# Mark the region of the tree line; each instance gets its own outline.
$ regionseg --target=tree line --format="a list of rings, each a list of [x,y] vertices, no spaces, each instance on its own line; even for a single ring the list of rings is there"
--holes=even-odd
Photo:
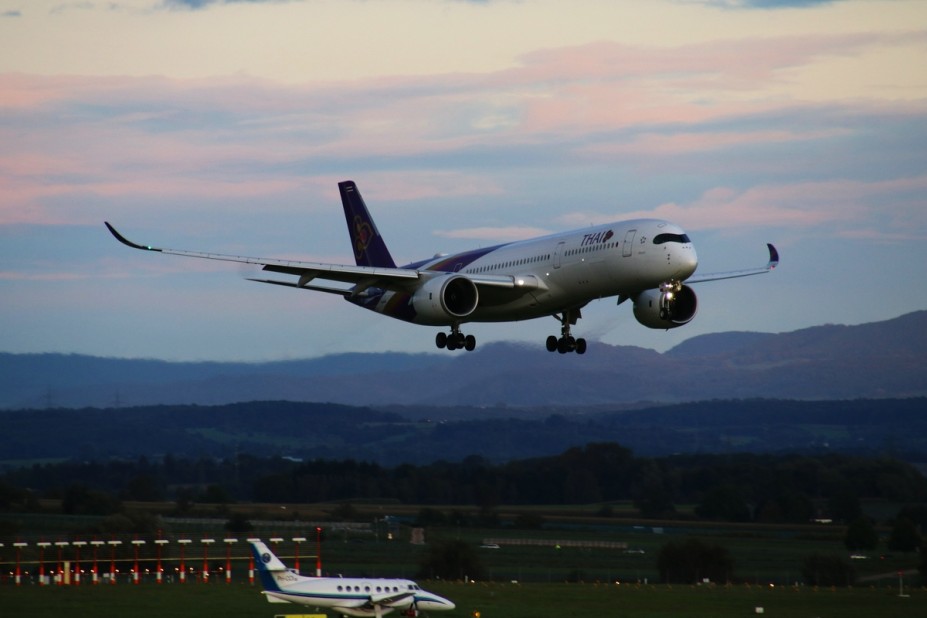
[[[387,500],[410,504],[468,505],[489,509],[502,505],[551,504],[602,504],[603,514],[608,514],[608,503],[631,500],[645,518],[676,518],[678,504],[696,504],[695,516],[710,521],[803,522],[822,517],[848,523],[861,516],[861,501],[874,499],[913,504],[927,502],[927,480],[911,465],[889,458],[871,458],[839,454],[821,455],[782,454],[689,455],[654,458],[636,456],[628,449],[616,443],[594,443],[566,450],[559,455],[494,464],[477,455],[458,462],[439,461],[425,465],[404,464],[390,467],[352,459],[299,461],[278,457],[261,457],[245,454],[224,458],[167,456],[155,459],[76,461],[39,464],[11,469],[0,475],[0,510],[22,510],[35,497],[59,498],[66,513],[105,514],[118,510],[120,501],[175,501],[180,508],[193,502],[219,503],[246,502],[269,503]]]

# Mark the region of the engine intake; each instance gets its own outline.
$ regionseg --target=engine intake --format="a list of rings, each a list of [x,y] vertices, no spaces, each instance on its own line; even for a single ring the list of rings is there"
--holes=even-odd
[[[671,293],[669,298],[661,303],[661,298],[665,293],[658,289],[647,290],[637,295],[634,299],[633,313],[638,322],[647,327],[655,329],[667,329],[679,327],[691,321],[695,316],[697,309],[697,296],[690,286],[682,285],[678,290]]]
[[[468,316],[474,312],[478,305],[479,297],[476,285],[469,279],[460,275],[446,275],[433,278],[427,282],[413,295],[412,303],[416,313],[417,322],[426,324],[441,325],[452,323]]]

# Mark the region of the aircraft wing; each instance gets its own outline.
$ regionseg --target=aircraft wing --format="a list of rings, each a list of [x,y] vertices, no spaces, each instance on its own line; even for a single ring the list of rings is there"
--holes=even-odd
[[[769,261],[765,266],[750,269],[691,276],[684,282],[688,284],[727,279],[754,275],[767,273],[774,269],[779,263],[779,255],[777,249],[771,244],[767,242],[767,246],[769,253]]]
[[[406,591],[395,592],[371,595],[370,602],[373,605],[393,605],[401,601],[408,599],[414,595],[413,591],[406,590]]]
[[[129,240],[116,230],[109,222],[105,222],[106,227],[118,241],[130,248],[173,255],[262,266],[265,271],[291,275],[299,277],[298,282],[251,278],[252,281],[355,297],[362,295],[367,288],[375,287],[392,290],[407,290],[419,280],[429,277],[448,274],[442,271],[348,265],[290,260],[282,260],[163,248],[139,244]],[[512,290],[523,292],[547,288],[542,282],[533,276],[474,275],[461,273],[480,287]],[[315,278],[352,284],[356,287],[350,289],[310,284]]]
[[[162,248],[139,244],[128,240],[109,223],[105,222],[106,226],[116,239],[127,246],[136,249],[180,256],[257,265],[263,266],[263,270],[298,276],[300,281],[294,284],[280,281],[253,279],[256,281],[317,290],[331,293],[351,295],[351,291],[321,286],[309,286],[310,281],[317,278],[355,284],[361,284],[364,289],[374,286],[390,289],[402,288],[419,279],[421,275],[419,271],[410,269],[344,265],[326,263],[271,259]]]

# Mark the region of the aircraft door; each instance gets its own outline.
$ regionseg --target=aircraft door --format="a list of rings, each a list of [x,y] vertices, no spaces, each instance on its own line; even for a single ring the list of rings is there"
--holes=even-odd
[[[628,257],[632,256],[633,250],[633,243],[636,233],[636,229],[632,229],[627,231],[624,239],[622,251],[622,257]]]
[[[561,258],[565,242],[559,242],[554,252],[553,257],[553,269],[559,269],[561,265]]]

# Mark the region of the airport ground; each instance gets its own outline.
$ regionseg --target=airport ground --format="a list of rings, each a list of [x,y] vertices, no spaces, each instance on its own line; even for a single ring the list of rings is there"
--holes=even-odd
[[[324,572],[332,575],[416,578],[427,546],[446,540],[461,540],[477,548],[485,577],[474,582],[452,581],[420,581],[425,588],[453,599],[459,608],[445,616],[536,618],[584,615],[664,618],[669,616],[714,617],[757,615],[758,608],[767,616],[898,616],[927,615],[927,591],[916,571],[917,555],[890,555],[883,549],[852,561],[859,577],[853,588],[816,588],[802,584],[801,560],[812,552],[846,556],[842,526],[815,524],[801,526],[704,523],[689,521],[644,522],[626,517],[619,505],[610,517],[599,517],[580,507],[536,507],[496,513],[503,522],[525,514],[543,517],[544,526],[532,529],[445,525],[425,527],[425,545],[410,544],[410,526],[387,523],[411,517],[417,509],[393,504],[354,506],[363,521],[374,522],[361,531],[335,530],[328,522],[322,548]],[[202,563],[200,538],[225,536],[220,517],[168,522],[170,544],[165,547],[165,573],[177,564],[177,538],[190,537],[197,548],[194,572],[183,586],[170,576],[159,586],[150,571],[141,575],[139,585],[130,584],[131,557],[124,556],[117,562],[121,575],[116,585],[90,585],[86,574],[81,586],[38,586],[32,576],[16,587],[8,576],[0,580],[0,605],[3,615],[81,616],[235,616],[264,617],[302,613],[300,607],[266,603],[257,586],[247,583],[248,560],[243,542],[234,547],[231,584],[220,570],[225,555],[220,545],[212,547],[210,584],[203,584],[195,572]],[[658,584],[657,555],[668,539],[699,538],[724,546],[733,556],[735,582],[674,586]],[[300,551],[303,573],[311,573],[315,563],[311,526],[331,516],[331,505],[274,505],[273,510],[291,512],[291,519],[268,522],[266,506],[250,511],[259,527],[245,536],[285,538],[279,549],[291,566],[295,557],[292,537],[307,537]],[[37,529],[46,540],[73,538],[74,528],[88,523],[58,516],[36,515],[24,525],[34,542]],[[538,544],[483,546],[485,541],[500,538],[534,541]],[[2,560],[4,572],[12,565],[8,543]],[[590,547],[595,541],[606,541],[606,546]],[[149,565],[152,544],[145,546]],[[476,513],[459,512],[464,520]]]
[[[519,584],[494,582],[476,583],[422,582],[426,588],[454,600],[458,608],[452,612],[434,613],[432,617],[474,617],[478,611],[480,618],[558,618],[578,616],[606,616],[618,618],[729,618],[761,615],[772,617],[897,618],[927,615],[927,590],[917,589],[904,592],[909,596],[900,597],[897,589],[881,587],[818,589],[808,587],[739,585],[725,586],[682,586],[599,583],[547,583]],[[220,583],[201,585],[155,584],[45,588],[31,585],[19,587],[3,586],[0,591],[4,616],[66,616],[70,618],[87,618],[131,616],[135,618],[199,618],[203,616],[230,618],[270,618],[283,614],[315,613],[314,609],[266,602],[257,587],[242,583]]]

